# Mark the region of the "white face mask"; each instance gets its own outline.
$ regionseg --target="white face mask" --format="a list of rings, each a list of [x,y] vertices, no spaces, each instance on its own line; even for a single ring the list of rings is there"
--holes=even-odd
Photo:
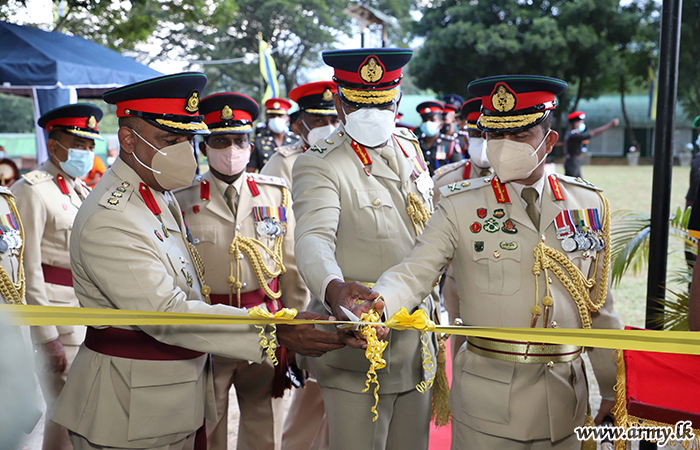
[[[420,129],[426,136],[431,137],[437,135],[440,130],[441,126],[440,123],[435,122],[431,121],[426,121],[428,122],[423,122],[420,127]]]
[[[109,156],[111,157],[107,157],[107,162],[110,167],[116,162],[117,157],[115,156]]]
[[[73,148],[67,148],[59,142],[55,142],[64,149],[68,151],[68,157],[66,161],[62,162],[57,159],[62,170],[67,174],[75,178],[83,178],[90,172],[94,164],[94,152],[89,150],[85,150]]]
[[[552,132],[550,130],[535,150],[528,143],[516,142],[506,138],[487,140],[487,158],[501,182],[527,179],[546,159],[546,157],[539,160],[537,152],[544,143],[547,137]]]
[[[207,156],[210,166],[214,168],[219,173],[230,176],[238,174],[245,170],[250,158],[250,151],[232,146],[225,149],[214,149],[207,145]]]
[[[317,142],[325,138],[334,132],[338,128],[332,125],[327,125],[319,127],[313,128],[313,129],[308,126],[302,118],[301,121],[302,125],[306,128],[307,132],[307,137],[302,136],[302,138],[308,146],[313,146]]]
[[[276,117],[268,120],[268,126],[272,132],[278,134],[286,132],[288,128],[285,118],[281,117]]]
[[[477,166],[481,168],[487,168],[491,166],[487,157],[487,149],[486,140],[480,137],[474,137],[468,136],[468,142],[469,144],[468,149],[471,161]]]
[[[169,191],[190,186],[194,177],[197,167],[197,162],[194,156],[193,148],[189,141],[185,141],[159,149],[143,138],[139,133],[132,129],[137,136],[157,152],[151,162],[152,168],[141,162],[134,152],[132,154],[138,163],[154,173],[155,180],[162,188]]]
[[[365,146],[372,148],[376,147],[387,142],[392,135],[395,129],[395,111],[391,109],[381,109],[370,107],[363,107],[349,114],[345,110],[344,105],[341,106],[345,115],[345,129],[350,136],[357,142]]]

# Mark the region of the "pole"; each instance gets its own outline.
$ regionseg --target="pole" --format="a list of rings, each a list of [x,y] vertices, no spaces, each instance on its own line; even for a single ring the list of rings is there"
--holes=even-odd
[[[652,323],[655,316],[664,312],[658,312],[662,307],[658,300],[665,297],[669,224],[673,153],[673,135],[675,127],[675,113],[679,56],[682,0],[663,0],[662,10],[659,64],[659,83],[654,145],[654,162],[648,273],[646,315],[646,327],[650,329],[659,329],[658,325]],[[640,442],[640,450],[656,450],[656,445],[648,442]]]

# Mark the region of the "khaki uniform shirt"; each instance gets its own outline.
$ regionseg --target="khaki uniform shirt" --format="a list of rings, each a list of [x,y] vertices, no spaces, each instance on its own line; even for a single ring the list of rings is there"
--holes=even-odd
[[[292,169],[296,160],[303,152],[303,148],[301,144],[294,144],[276,148],[276,153],[269,159],[267,163],[259,173],[269,175],[280,177],[286,180],[287,184],[291,190],[292,182]]]
[[[432,193],[426,190],[425,195],[421,194],[411,176],[415,164],[410,159],[417,155],[417,139],[406,129],[397,129],[392,139],[399,171],[398,176],[373,149],[366,149],[373,163],[365,167],[351,146],[352,139],[347,135],[341,125],[334,133],[298,157],[293,169],[293,182],[294,211],[297,222],[295,251],[299,270],[317,301],[312,303],[311,309],[322,310],[325,303],[325,287],[334,278],[372,283],[384,271],[401,261],[410,251],[416,240],[416,232],[407,211],[407,196],[411,192],[421,198],[428,209],[432,211]],[[419,331],[391,331],[388,337],[389,344],[383,355],[387,362],[386,368],[378,371],[380,393],[397,393],[412,390],[424,377],[421,361]],[[358,393],[363,390],[369,365],[363,350],[346,347],[326,354],[319,358],[307,358],[306,363],[321,385]],[[437,303],[428,291],[408,309],[423,308],[432,317]],[[409,156],[405,156],[402,147]]]
[[[140,192],[141,178],[123,160],[118,159],[96,186],[76,217],[71,244],[71,261],[76,293],[83,307],[96,308],[247,316],[246,311],[223,305],[211,306],[202,301],[201,284],[186,242],[185,226],[176,199],[169,193],[151,192],[161,211],[160,220],[146,205]],[[54,410],[53,420],[95,444],[108,447],[141,448],[159,447],[181,440],[202,426],[205,417],[216,420],[211,368],[208,355],[186,360],[160,361],[119,358],[95,352],[82,345]],[[227,357],[262,362],[263,356],[257,329],[246,325],[182,325],[178,326],[118,326],[125,329],[141,330],[163,343]]]
[[[602,252],[588,251],[565,252],[556,236],[554,218],[563,210],[597,208],[602,218],[604,207],[594,188],[571,178],[557,175],[564,200],[555,200],[550,183],[545,183],[542,200],[540,227],[532,223],[510,182],[506,184],[510,203],[498,203],[490,178],[471,180],[469,187],[461,187],[461,183],[442,188],[442,199],[412,253],[399,265],[382,275],[373,289],[385,297],[387,314],[391,315],[404,305],[411,306],[429,291],[435,278],[450,258],[456,271],[461,317],[465,325],[497,327],[529,327],[535,298],[535,278],[532,272],[534,261],[533,250],[543,236],[547,245],[565,254],[582,273],[599,281],[603,262]],[[543,364],[525,364],[492,359],[467,351],[464,346],[455,360],[455,374],[450,399],[452,415],[457,421],[481,432],[519,440],[544,439],[558,440],[570,435],[575,427],[583,424],[587,402],[587,389],[581,358],[567,363],[556,363],[551,370]],[[549,286],[554,303],[551,319],[559,328],[581,328],[581,321],[577,307],[568,291],[550,270],[552,282]],[[604,399],[613,399],[616,367],[612,349],[587,349]],[[613,309],[612,295],[609,290],[604,307],[592,316],[594,328],[620,329],[619,319]],[[484,229],[474,233],[470,225],[492,217],[497,208],[506,213],[498,220],[499,230],[490,233]],[[500,227],[508,218],[514,222],[516,233],[507,233]],[[539,275],[539,302],[545,294],[546,277]],[[486,218],[478,218],[478,208],[486,208]],[[541,315],[537,327],[543,327]]]
[[[79,307],[78,300],[72,287],[45,282],[41,264],[70,269],[69,243],[74,220],[89,190],[81,180],[72,178],[66,174],[49,159],[38,170],[26,174],[10,188],[17,198],[17,207],[22,218],[25,236],[24,262],[27,286],[26,296],[28,305]],[[84,340],[85,326],[42,326],[31,328],[34,344],[45,343],[56,339],[62,334],[62,342],[78,345]],[[63,194],[59,186],[58,175],[62,176],[68,190],[68,194]]]
[[[229,185],[217,178],[209,171],[197,179],[191,187],[178,191],[176,197],[184,212],[184,217],[196,246],[206,266],[206,279],[212,289],[213,294],[229,294],[228,277],[233,276],[240,279],[243,284],[242,293],[254,291],[261,287],[247,255],[240,262],[240,277],[237,276],[236,260],[232,262],[229,248],[236,235],[256,239],[272,252],[277,239],[283,239],[282,255],[286,272],[278,278],[282,293],[281,299],[284,306],[302,311],[306,308],[309,298],[305,285],[298,272],[294,255],[294,219],[291,213],[291,194],[287,189],[285,180],[281,178],[244,172],[233,184],[237,192],[236,211],[235,216],[228,205],[225,192]],[[287,201],[286,212],[286,231],[284,236],[275,238],[268,234],[261,234],[254,212],[255,208],[263,207],[276,208],[282,206],[284,196]],[[263,248],[257,247],[265,265],[270,271],[274,271],[276,267],[274,260]],[[203,182],[209,183],[209,199],[203,200],[201,196],[201,186]],[[259,195],[254,195],[249,184],[249,180],[255,183],[259,191]],[[236,306],[236,291],[232,290],[232,305]],[[267,285],[273,280],[263,274]]]

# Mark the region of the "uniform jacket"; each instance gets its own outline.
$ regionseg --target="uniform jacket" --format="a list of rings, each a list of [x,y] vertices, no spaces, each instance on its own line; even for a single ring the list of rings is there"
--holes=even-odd
[[[396,264],[408,253],[415,243],[416,233],[406,210],[408,192],[423,198],[411,177],[414,165],[409,158],[417,156],[417,139],[407,130],[398,128],[394,135],[394,146],[400,174],[396,175],[374,150],[366,149],[373,163],[365,167],[351,146],[352,139],[347,135],[341,125],[333,134],[298,157],[293,169],[293,181],[294,212],[297,221],[295,250],[299,269],[313,295],[321,301],[325,300],[325,288],[329,280],[335,278],[364,282],[374,282],[383,271]],[[378,371],[381,393],[407,392],[423,379],[420,351],[419,333],[415,331],[391,331],[388,338],[390,343],[384,354],[387,364],[386,368]],[[362,350],[346,348],[325,354],[322,358],[307,358],[308,367],[321,385],[359,393],[363,389],[369,364]],[[413,303],[409,309],[424,308],[431,317],[435,307],[428,293]],[[432,209],[432,193],[427,193],[424,201],[428,209]],[[312,309],[322,310],[321,302],[312,302]],[[401,147],[409,154],[407,159]]]
[[[185,226],[173,195],[150,190],[161,211],[161,222],[146,205],[140,193],[141,178],[119,158],[96,186],[76,217],[71,244],[71,263],[76,293],[83,307],[113,309],[232,315],[247,315],[245,311],[223,305],[210,306],[202,301],[200,281],[186,244]],[[182,439],[202,426],[204,418],[216,420],[211,369],[207,355],[187,360],[166,361],[136,360],[114,357],[92,351],[83,344],[75,360],[54,410],[53,420],[98,445],[110,447],[137,448],[159,447]],[[257,330],[251,326],[233,325],[183,325],[165,326],[118,327],[143,331],[163,343],[232,358],[261,362],[263,357]]]
[[[493,172],[493,168],[480,168],[469,159],[465,159],[443,166],[437,169],[433,177],[434,186],[433,194],[434,192],[433,201],[436,206],[440,196],[440,188],[449,184],[467,179],[477,178],[481,176],[490,176]]]
[[[296,160],[303,152],[303,148],[301,144],[294,144],[276,148],[276,153],[269,159],[267,163],[260,172],[262,174],[277,176],[286,180],[287,184],[291,190],[292,182],[292,169]]]
[[[202,177],[198,177],[191,187],[178,191],[176,195],[197,249],[202,257],[207,269],[205,277],[214,294],[230,294],[227,279],[231,274],[229,247],[235,236],[239,235],[259,240],[272,252],[276,238],[269,235],[260,235],[256,228],[257,221],[252,210],[256,207],[267,207],[276,208],[282,205],[282,198],[286,193],[288,204],[286,208],[291,213],[291,193],[287,189],[285,180],[277,177],[253,174],[244,172],[237,181],[240,189],[235,218],[228,205],[224,193],[228,185],[214,176],[211,172],[207,172]],[[279,277],[282,291],[282,302],[285,307],[305,310],[309,297],[305,285],[298,272],[294,255],[294,214],[287,214],[286,232],[283,238],[283,260],[287,271]],[[240,280],[247,285],[240,292],[249,292],[261,288],[248,258],[246,257],[240,267],[241,272]],[[265,264],[271,271],[275,271],[275,262],[263,249],[259,248]],[[202,200],[201,187],[203,182],[209,183],[209,200]],[[260,194],[255,196],[248,182],[253,180]],[[233,305],[236,305],[236,296],[233,290]],[[266,278],[267,285],[271,282],[272,278]],[[236,269],[234,264],[234,277]]]
[[[25,237],[24,261],[27,286],[26,296],[28,305],[79,307],[73,288],[45,282],[42,268],[42,264],[70,269],[69,243],[74,220],[83,201],[90,191],[81,180],[72,178],[59,169],[51,160],[47,160],[38,170],[26,174],[10,188],[17,198],[17,207],[23,222]],[[77,345],[83,342],[85,328],[80,326],[42,326],[31,328],[33,340],[36,344],[43,343],[57,339],[59,335],[63,335],[63,342],[70,342]],[[59,185],[59,176],[68,190],[68,194],[63,194]]]
[[[603,215],[603,203],[592,187],[568,177],[557,175],[564,200],[555,200],[549,183],[545,181],[539,229],[532,223],[511,184],[506,183],[509,203],[498,203],[490,178],[471,180],[466,187],[460,182],[442,188],[442,197],[417,246],[401,264],[382,275],[374,289],[385,297],[387,313],[391,314],[404,305],[410,306],[427,293],[446,261],[451,259],[457,278],[461,317],[465,325],[500,327],[529,327],[535,296],[535,278],[532,272],[534,261],[533,250],[543,235],[547,245],[565,254],[587,277],[591,277],[596,264],[598,280],[602,271],[602,250],[598,256],[595,251],[566,253],[562,250],[553,221],[562,210],[596,208]],[[551,370],[542,364],[529,364],[501,361],[477,355],[463,347],[455,360],[455,374],[450,400],[453,417],[459,422],[484,433],[520,440],[551,438],[555,441],[570,435],[575,427],[582,425],[586,413],[587,391],[581,357],[569,363],[556,363]],[[581,323],[577,307],[567,290],[550,271],[552,297],[554,301],[552,319],[561,328],[581,328]],[[588,349],[603,397],[612,400],[616,369],[612,350]],[[613,309],[612,296],[608,290],[605,306],[592,317],[594,328],[620,328],[619,320]],[[471,223],[483,223],[502,208],[505,216],[497,220],[499,230],[491,233],[483,229],[473,233]],[[507,233],[500,227],[508,218],[514,222],[516,233]],[[546,279],[540,274],[540,301],[544,294]],[[476,211],[486,207],[486,217],[480,218]],[[537,327],[542,327],[542,316]]]
[[[254,149],[248,167],[260,170],[275,153],[275,149],[277,148],[277,144],[270,130],[266,128],[256,133],[254,140]],[[283,142],[283,146],[289,146],[295,144],[299,139],[294,133],[287,131]]]

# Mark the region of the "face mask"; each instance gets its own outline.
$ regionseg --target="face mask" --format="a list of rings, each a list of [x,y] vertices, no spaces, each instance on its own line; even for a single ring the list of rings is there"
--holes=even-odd
[[[112,166],[116,161],[117,157],[115,156],[111,156],[113,157],[107,157],[107,160],[108,166]]]
[[[72,177],[81,178],[88,174],[92,168],[94,163],[94,152],[87,150],[83,150],[72,148],[67,148],[57,141],[56,141],[62,148],[68,150],[68,159],[64,162],[59,162],[61,168],[64,172]]]
[[[700,147],[700,134],[695,141],[696,146],[699,147]]]
[[[440,130],[440,126],[438,123],[431,121],[427,121],[429,122],[423,122],[420,127],[420,129],[426,136],[431,137],[437,135]]]
[[[165,190],[173,190],[190,186],[194,177],[197,167],[197,162],[194,156],[193,148],[189,141],[185,141],[159,149],[158,149],[132,129],[137,136],[157,152],[151,162],[152,167],[148,166],[138,159],[135,153],[132,154],[138,163],[154,173],[156,182]]]
[[[547,159],[538,160],[537,152],[551,132],[550,130],[536,149],[526,143],[517,142],[507,139],[496,139],[487,141],[487,158],[501,182],[505,182],[515,180],[522,180],[527,178]]]
[[[281,117],[276,117],[269,120],[268,125],[272,132],[278,134],[286,132],[288,128],[287,123],[285,119]]]
[[[301,119],[302,125],[306,128],[308,133],[306,138],[302,137],[306,144],[310,146],[332,134],[338,128],[332,125],[327,125],[310,129],[303,119]]]
[[[486,150],[486,142],[484,138],[478,137],[474,137],[468,136],[468,141],[469,145],[468,149],[470,158],[474,163],[477,166],[481,168],[487,168],[491,166],[488,160]]]
[[[345,128],[347,132],[354,140],[363,145],[371,148],[376,147],[388,141],[395,129],[395,112],[392,110],[382,110],[377,108],[367,107],[361,108],[349,114],[345,110],[344,106],[342,106],[345,117]]]
[[[584,123],[580,123],[577,128],[580,133],[584,132],[586,128],[586,126]]]
[[[232,146],[225,149],[213,149],[207,145],[207,156],[210,166],[212,167],[221,174],[230,176],[238,174],[245,170],[250,158],[250,151],[242,149]]]

